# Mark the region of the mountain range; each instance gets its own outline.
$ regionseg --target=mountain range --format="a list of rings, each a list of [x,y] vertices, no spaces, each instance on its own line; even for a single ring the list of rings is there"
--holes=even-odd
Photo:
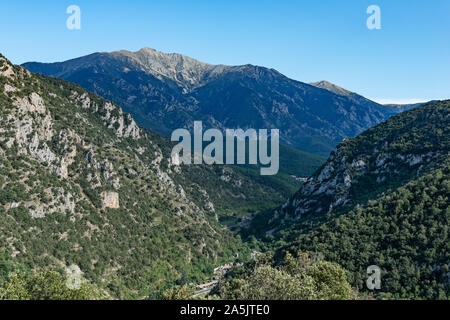
[[[176,128],[192,128],[195,120],[203,120],[204,126],[221,129],[230,128],[279,128],[281,143],[316,155],[327,156],[334,147],[345,138],[353,137],[376,124],[403,110],[395,107],[380,105],[361,96],[326,82],[320,82],[311,85],[290,79],[273,69],[253,65],[233,66],[206,64],[180,54],[165,54],[149,48],[144,48],[136,52],[122,51],[107,53],[97,53],[59,63],[44,63],[30,62],[22,65],[30,71],[67,80],[80,85],[86,89],[114,102],[122,106],[125,111],[131,113],[140,125],[168,136]]]
[[[275,70],[251,65],[239,66],[209,65],[178,54],[165,54],[145,48],[137,52],[97,53],[65,62],[48,64],[30,63],[16,67],[0,54],[0,268],[3,255],[30,270],[50,268],[62,271],[72,265],[80,266],[84,277],[115,298],[156,298],[162,290],[208,279],[216,267],[231,262],[246,262],[257,256],[255,250],[275,253],[271,261],[264,257],[255,274],[256,259],[238,269],[236,281],[223,282],[233,285],[226,298],[240,292],[234,284],[247,284],[253,296],[273,297],[270,293],[277,281],[268,282],[265,275],[274,274],[292,287],[292,279],[304,279],[296,270],[318,271],[313,278],[320,284],[337,270],[349,297],[350,289],[346,281],[357,291],[383,298],[448,299],[450,288],[449,208],[450,100],[416,105],[381,105],[326,81],[308,84],[287,78]],[[280,148],[280,173],[272,177],[260,177],[255,168],[244,166],[179,165],[171,161],[170,153],[173,145],[166,136],[175,128],[191,128],[194,120],[202,120],[205,127],[226,128],[280,128],[283,144]],[[376,264],[382,271],[382,287],[373,294],[366,289],[367,268]],[[0,271],[0,292],[3,279]]]

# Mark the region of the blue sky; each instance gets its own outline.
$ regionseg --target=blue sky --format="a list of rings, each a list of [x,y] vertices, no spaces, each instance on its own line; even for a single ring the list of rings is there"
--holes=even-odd
[[[32,61],[54,62],[61,61],[95,52],[125,49],[135,51],[143,47],[149,47],[165,52],[181,53],[208,63],[237,65],[249,63],[273,68],[294,79],[306,82],[327,80],[372,99],[385,102],[404,102],[450,98],[450,0],[419,1],[415,0],[334,0],[298,1],[234,0],[221,1],[211,0],[130,0],[126,1],[80,0],[28,1],[14,0],[2,5],[0,13],[0,52],[16,64]],[[381,30],[370,30],[366,27],[367,7],[374,4],[381,8]],[[73,4],[81,8],[81,30],[68,30],[66,8]]]

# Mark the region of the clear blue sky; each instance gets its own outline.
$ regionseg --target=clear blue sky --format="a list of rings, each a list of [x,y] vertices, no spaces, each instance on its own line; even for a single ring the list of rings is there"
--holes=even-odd
[[[327,80],[373,99],[383,99],[406,102],[410,99],[426,100],[450,98],[450,0],[421,1],[417,0],[317,0],[313,1],[259,0],[201,0],[130,0],[126,1],[80,0],[29,1],[15,0],[3,4],[0,13],[0,52],[16,64],[32,61],[54,62],[61,61],[99,51],[113,51],[123,49],[135,51],[146,46],[165,52],[175,52],[184,54],[205,62],[216,64],[240,65],[249,63],[273,68],[294,79],[306,82]],[[73,3],[81,8],[81,30],[67,30],[66,25],[67,15],[66,8]],[[381,9],[381,30],[367,30],[367,6],[377,4]]]

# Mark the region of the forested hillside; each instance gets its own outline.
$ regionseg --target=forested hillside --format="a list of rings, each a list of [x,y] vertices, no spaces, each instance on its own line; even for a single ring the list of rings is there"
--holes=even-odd
[[[285,225],[291,220],[303,220],[308,217],[324,217],[330,214],[347,211],[358,205],[365,205],[368,200],[374,200],[384,194],[388,194],[406,183],[419,177],[440,166],[448,157],[450,150],[450,120],[449,113],[450,101],[443,101],[429,104],[400,114],[366,131],[362,134],[354,138],[344,140],[332,153],[326,163],[271,217],[268,226],[275,228]]]
[[[259,235],[270,247],[278,249],[278,260],[282,258],[285,251],[307,251],[323,257],[329,261],[338,263],[349,272],[352,284],[364,292],[367,266],[378,265],[383,271],[383,284],[379,294],[384,297],[441,299],[449,297],[449,281],[450,251],[448,235],[450,218],[449,180],[450,124],[450,101],[442,101],[429,104],[400,114],[352,139],[348,139],[341,143],[323,166],[301,187],[299,191],[274,213],[257,218],[244,235]]]
[[[233,260],[238,251],[242,259],[249,255],[248,249],[217,221],[221,215],[236,216],[277,205],[290,190],[290,186],[255,181],[240,172],[225,166],[177,166],[170,161],[171,144],[166,138],[137,126],[132,117],[124,112],[116,105],[65,81],[33,74],[21,67],[14,66],[0,55],[0,246],[17,264],[29,269],[54,268],[62,270],[73,264],[80,267],[85,278],[108,290],[113,297],[138,297],[147,296],[176,282],[196,281],[210,276],[214,267]]]
[[[324,225],[298,237],[295,243],[289,245],[290,250],[304,250],[322,254],[326,260],[336,262],[348,270],[351,278],[350,282],[361,290],[367,290],[365,283],[368,276],[366,270],[369,265],[378,265],[382,271],[382,279],[381,296],[386,298],[439,299],[448,299],[450,294],[450,241],[449,236],[450,214],[450,167],[448,163],[442,168],[409,183],[394,192],[375,201],[370,201],[366,207],[361,207],[339,217]]]

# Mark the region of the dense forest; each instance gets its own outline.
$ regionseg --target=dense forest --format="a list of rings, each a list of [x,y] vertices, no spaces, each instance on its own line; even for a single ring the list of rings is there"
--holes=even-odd
[[[450,101],[442,101],[428,104],[400,114],[368,130],[355,138],[343,141],[326,162],[299,191],[274,213],[260,216],[249,229],[242,233],[245,238],[259,237],[266,243],[267,248],[277,250],[276,260],[281,262],[286,251],[293,252],[300,250],[321,256],[328,261],[337,263],[348,271],[350,284],[360,290],[366,292],[367,266],[378,265],[383,271],[383,285],[377,296],[386,298],[447,299],[449,295],[450,242],[448,237],[450,217],[449,182],[450,126]]]
[[[321,255],[327,260],[336,262],[349,271],[350,283],[361,290],[367,290],[365,282],[368,276],[366,270],[369,265],[378,265],[382,271],[382,285],[378,295],[385,298],[432,299],[448,299],[450,294],[450,241],[449,236],[450,214],[450,166],[448,164],[442,168],[409,183],[390,194],[382,197],[376,201],[370,201],[366,207],[360,207],[300,236],[293,244],[287,245],[289,250],[305,250]]]

